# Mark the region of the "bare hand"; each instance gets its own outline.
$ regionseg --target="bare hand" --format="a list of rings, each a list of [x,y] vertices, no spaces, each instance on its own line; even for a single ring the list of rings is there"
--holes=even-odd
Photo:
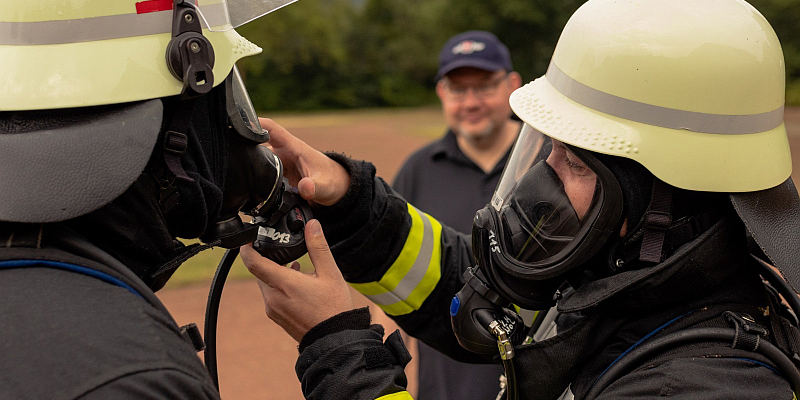
[[[335,204],[345,195],[350,185],[350,178],[348,173],[341,165],[292,135],[287,130],[270,119],[264,118],[259,118],[262,127],[268,131],[270,136],[269,143],[273,151],[281,160],[285,169],[284,173],[291,185],[297,188],[301,196],[307,201],[328,206]]]
[[[251,273],[257,277],[264,301],[267,316],[279,325],[293,338],[299,342],[310,329],[325,320],[340,313],[354,308],[349,287],[341,275],[322,232],[320,223],[316,220],[310,220],[304,229],[308,253],[316,271],[310,274],[299,272],[299,263],[293,262],[291,269],[281,266],[257,253],[250,244],[241,247],[241,255],[245,265]]]

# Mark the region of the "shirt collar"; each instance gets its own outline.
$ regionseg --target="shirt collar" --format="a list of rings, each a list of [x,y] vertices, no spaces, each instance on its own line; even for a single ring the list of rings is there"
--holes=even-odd
[[[431,154],[431,160],[443,159],[447,159],[466,165],[471,166],[480,170],[480,168],[470,159],[464,154],[458,145],[456,135],[452,129],[448,129],[444,137],[433,145],[433,151]],[[490,175],[502,172],[510,153],[511,148],[509,148],[501,159],[489,174]]]

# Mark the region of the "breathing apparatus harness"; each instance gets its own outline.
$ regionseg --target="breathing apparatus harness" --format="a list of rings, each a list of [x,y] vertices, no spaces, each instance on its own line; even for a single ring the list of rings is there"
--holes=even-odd
[[[304,230],[306,222],[312,217],[310,208],[283,176],[282,162],[268,148],[258,145],[269,141],[269,134],[261,128],[235,66],[226,79],[226,108],[229,123],[228,130],[233,137],[225,183],[222,208],[218,219],[200,239],[208,245],[218,245],[227,249],[218,266],[209,291],[205,321],[205,364],[216,387],[219,388],[216,357],[216,330],[220,299],[227,276],[241,246],[250,242],[261,255],[281,264],[291,262],[306,253]],[[183,82],[183,90],[174,114],[169,122],[163,144],[164,161],[170,173],[160,175],[162,207],[166,212],[178,203],[179,195],[173,184],[175,179],[193,182],[179,162],[188,145],[187,131],[191,121],[195,99],[208,93],[213,87],[214,51],[210,41],[203,36],[200,16],[196,5],[186,0],[173,0],[172,38],[167,47],[166,59],[169,69],[175,78]],[[249,216],[250,222],[245,224],[240,217],[241,211]]]

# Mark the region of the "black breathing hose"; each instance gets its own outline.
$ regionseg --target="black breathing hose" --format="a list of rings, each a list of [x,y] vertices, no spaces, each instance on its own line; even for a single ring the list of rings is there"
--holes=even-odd
[[[515,371],[512,359],[503,360],[503,366],[505,371],[507,383],[506,384],[507,396],[507,400],[518,400],[519,396],[518,391],[518,386],[516,380]]]
[[[689,343],[700,341],[717,341],[730,342],[736,340],[736,331],[732,329],[708,328],[696,328],[685,331],[680,331],[652,341],[634,350],[621,360],[609,368],[595,383],[586,397],[587,400],[593,399],[618,378],[630,369],[654,354]],[[767,341],[760,341],[755,351],[763,355],[775,364],[788,381],[794,393],[800,393],[800,373],[791,360],[779,349]],[[777,289],[794,313],[796,317],[800,317],[800,299],[784,278],[769,265],[758,257],[752,256],[762,268],[761,275]]]
[[[487,327],[489,332],[496,336],[499,353],[502,360],[506,378],[506,400],[518,400],[518,390],[513,362],[515,354],[514,347],[510,339],[511,330],[506,328],[499,320],[491,320]],[[480,321],[480,316],[486,317],[486,314],[478,315]]]
[[[206,346],[204,357],[206,367],[216,388],[219,390],[216,349],[217,322],[221,297],[226,279],[231,268],[235,260],[239,253],[239,248],[234,248],[226,251],[217,268],[209,291],[209,295],[207,303],[204,328],[204,334]]]

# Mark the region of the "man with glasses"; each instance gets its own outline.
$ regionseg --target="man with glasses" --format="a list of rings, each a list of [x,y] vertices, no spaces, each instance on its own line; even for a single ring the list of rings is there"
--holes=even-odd
[[[520,86],[521,76],[513,70],[508,48],[494,35],[483,31],[469,31],[454,36],[447,41],[440,54],[436,90],[441,102],[448,130],[442,138],[419,150],[409,157],[396,177],[393,188],[410,202],[441,221],[461,232],[469,234],[472,226],[472,215],[487,204],[505,165],[510,148],[520,129],[520,122],[514,118],[508,101],[511,93]],[[493,399],[499,389],[498,378],[502,371],[500,365],[480,365],[457,362],[419,341],[419,400],[434,399]],[[440,312],[446,313],[446,303]]]

